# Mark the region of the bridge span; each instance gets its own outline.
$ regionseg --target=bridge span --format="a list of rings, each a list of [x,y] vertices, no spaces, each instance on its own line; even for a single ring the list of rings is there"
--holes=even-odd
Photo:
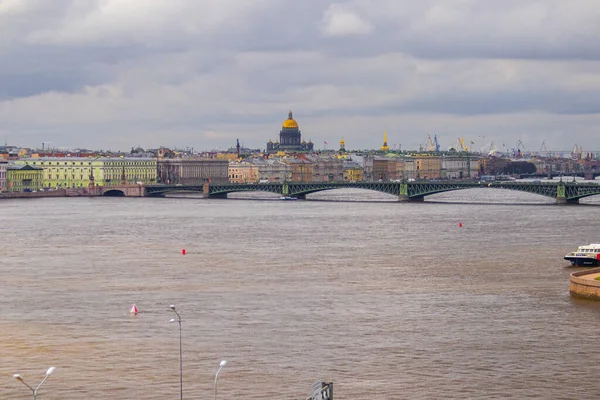
[[[201,185],[146,185],[145,190],[145,196],[163,196],[168,193],[187,192],[201,193],[206,198],[227,198],[228,193],[259,191],[274,193],[283,196],[290,196],[305,199],[308,194],[334,189],[351,188],[373,190],[397,196],[400,201],[423,201],[426,196],[444,192],[474,188],[489,188],[519,191],[541,195],[555,199],[557,204],[577,204],[581,198],[600,194],[600,187],[597,183],[557,182],[516,182],[512,181],[490,182],[415,181],[416,182],[338,182],[304,183],[285,182],[281,183],[247,184],[215,184],[205,183]]]

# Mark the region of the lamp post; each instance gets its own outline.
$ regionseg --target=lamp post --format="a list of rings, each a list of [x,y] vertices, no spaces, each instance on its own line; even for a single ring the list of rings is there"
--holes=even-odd
[[[13,377],[14,378],[22,383],[30,389],[33,393],[33,399],[36,400],[37,396],[37,392],[50,375],[54,372],[56,368],[54,367],[50,367],[46,372],[46,374],[44,378],[35,389],[25,382],[22,377],[18,374],[14,374]]]
[[[183,398],[182,373],[182,331],[181,318],[180,314],[176,311],[175,305],[171,305],[170,308],[176,315],[178,319],[171,319],[170,321],[171,323],[176,322],[178,322],[179,326],[179,349],[180,355],[179,353],[180,367],[180,400],[184,399]]]
[[[224,368],[228,363],[227,360],[222,360],[220,363],[219,369],[217,371],[215,376],[214,389],[214,399],[216,400],[217,398],[217,382],[219,373],[223,367]]]

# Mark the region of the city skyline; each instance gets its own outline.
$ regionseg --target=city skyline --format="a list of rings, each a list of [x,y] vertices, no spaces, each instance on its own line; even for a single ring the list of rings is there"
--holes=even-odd
[[[530,152],[540,150],[543,141],[550,151],[568,151],[576,144],[592,152],[600,119],[600,51],[594,46],[600,36],[600,3],[588,0],[562,1],[453,1],[429,0],[420,2],[380,0],[376,8],[367,0],[333,2],[310,0],[300,3],[289,1],[131,1],[115,0],[102,2],[57,0],[51,3],[27,1],[0,1],[0,54],[4,63],[0,76],[0,141],[35,148],[46,142],[56,147],[129,149],[133,147],[189,147],[206,150],[233,147],[237,138],[246,147],[264,149],[266,140],[275,140],[288,112],[291,108],[306,140],[311,139],[317,148],[335,148],[343,136],[348,149],[379,149],[386,128],[390,148],[418,149],[428,135],[437,135],[444,150],[453,145],[462,136],[478,151],[493,141],[500,152],[514,147],[520,139]]]

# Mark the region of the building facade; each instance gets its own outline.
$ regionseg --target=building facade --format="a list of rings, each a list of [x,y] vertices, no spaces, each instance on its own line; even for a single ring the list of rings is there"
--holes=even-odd
[[[441,179],[441,159],[439,156],[421,155],[413,155],[416,170],[418,179]]]
[[[219,184],[228,182],[229,168],[229,163],[227,159],[211,159],[207,158],[193,159],[179,159],[159,159],[157,163],[157,179],[159,183],[170,184],[195,185],[201,185],[207,181]]]
[[[279,137],[279,142],[272,142],[270,139],[267,145],[267,153],[273,153],[281,151],[300,152],[308,152],[313,151],[314,145],[310,139],[308,143],[302,140],[302,136],[298,124],[293,117],[291,109],[288,115],[288,119],[283,122]]]
[[[6,178],[8,162],[1,159],[0,160],[0,192],[8,190],[7,189],[7,182]]]
[[[343,181],[344,171],[343,161],[335,156],[329,155],[320,156],[318,155],[309,155],[305,158],[313,164],[312,174],[312,182],[339,182]]]
[[[7,166],[6,175],[6,183],[9,191],[12,192],[35,191],[42,189],[43,168],[29,165],[11,164]]]
[[[230,183],[257,183],[259,180],[259,166],[249,162],[230,162],[228,171]]]
[[[376,155],[367,155],[363,157],[364,169],[364,180],[367,181],[386,181],[390,180],[390,163],[396,163],[393,159]]]
[[[107,186],[125,184],[149,184],[156,183],[157,162],[156,158],[96,158],[74,157],[63,157],[59,158],[29,158],[14,161],[18,165],[26,165],[43,168],[42,186],[46,188],[75,188],[88,187],[91,181],[100,186]]]
[[[470,155],[462,156],[464,155],[442,155],[441,160],[441,170],[440,177],[443,179],[462,179],[475,178],[479,176],[479,163],[478,158]]]
[[[344,161],[343,166],[343,180],[349,182],[362,182],[364,179],[364,170],[357,162],[353,161]]]
[[[290,165],[282,162],[279,160],[260,160],[255,162],[258,166],[259,182],[263,183],[274,182],[280,182],[291,181],[292,177],[292,169]]]
[[[287,164],[291,167],[291,181],[296,183],[301,182],[308,183],[313,181],[313,163],[307,160],[303,159],[284,159],[281,161]]]

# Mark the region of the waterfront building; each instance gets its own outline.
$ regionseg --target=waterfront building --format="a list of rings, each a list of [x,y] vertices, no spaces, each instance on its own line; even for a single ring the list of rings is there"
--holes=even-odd
[[[44,158],[28,158],[15,161],[15,164],[39,167],[43,169],[42,183],[45,188],[77,188],[89,186],[92,175],[96,185],[103,186],[126,184],[149,184],[156,183],[157,171],[157,162],[155,158],[124,157],[114,158],[57,157]]]
[[[334,155],[333,154],[321,155],[312,154],[310,155],[306,155],[304,158],[313,164],[312,169],[312,182],[339,182],[343,181],[344,171],[343,161]]]
[[[304,182],[308,183],[313,181],[313,163],[305,159],[284,159],[281,161],[287,164],[291,167],[291,181],[296,183],[300,182]]]
[[[229,174],[229,163],[227,159],[191,158],[182,159],[178,158],[171,159],[167,158],[157,160],[157,179],[159,183],[171,184],[194,185],[201,185],[207,181],[214,183],[227,183]]]
[[[353,161],[343,161],[343,180],[353,182],[362,182],[364,179],[364,170],[357,162]]]
[[[278,182],[291,181],[292,177],[292,169],[290,165],[285,163],[278,159],[272,159],[262,160],[258,159],[253,161],[258,167],[259,182],[265,183],[268,182]]]
[[[395,160],[385,157],[378,155],[374,155],[370,154],[363,157],[364,177],[364,181],[377,181],[379,180],[386,181],[390,179],[390,169],[389,164],[394,163],[395,165]]]
[[[258,165],[246,161],[238,162],[234,161],[229,163],[228,171],[229,183],[257,183],[259,180]]]
[[[418,177],[415,162],[415,160],[410,157],[405,157],[403,160],[403,171],[402,178],[400,179],[407,180],[416,180]]]
[[[267,146],[267,153],[275,153],[280,151],[299,152],[308,152],[313,151],[314,145],[310,139],[308,143],[302,140],[302,135],[298,123],[294,119],[291,109],[288,115],[288,119],[283,122],[279,137],[279,141],[277,142],[268,141]]]
[[[401,180],[405,179],[406,158],[401,156],[402,157],[399,157],[395,158],[395,170],[394,172],[395,176],[395,180]]]
[[[442,155],[441,160],[441,168],[440,177],[443,179],[455,179],[476,178],[479,174],[478,158],[468,155]]]
[[[7,189],[7,182],[6,178],[8,162],[2,159],[0,159],[0,192],[8,190]]]
[[[435,156],[427,154],[417,154],[412,156],[413,160],[414,159],[417,178],[424,179],[441,179],[441,159],[439,156]]]
[[[35,191],[40,190],[42,186],[43,169],[40,167],[28,165],[16,164],[8,164],[6,171],[6,182],[9,192]]]

